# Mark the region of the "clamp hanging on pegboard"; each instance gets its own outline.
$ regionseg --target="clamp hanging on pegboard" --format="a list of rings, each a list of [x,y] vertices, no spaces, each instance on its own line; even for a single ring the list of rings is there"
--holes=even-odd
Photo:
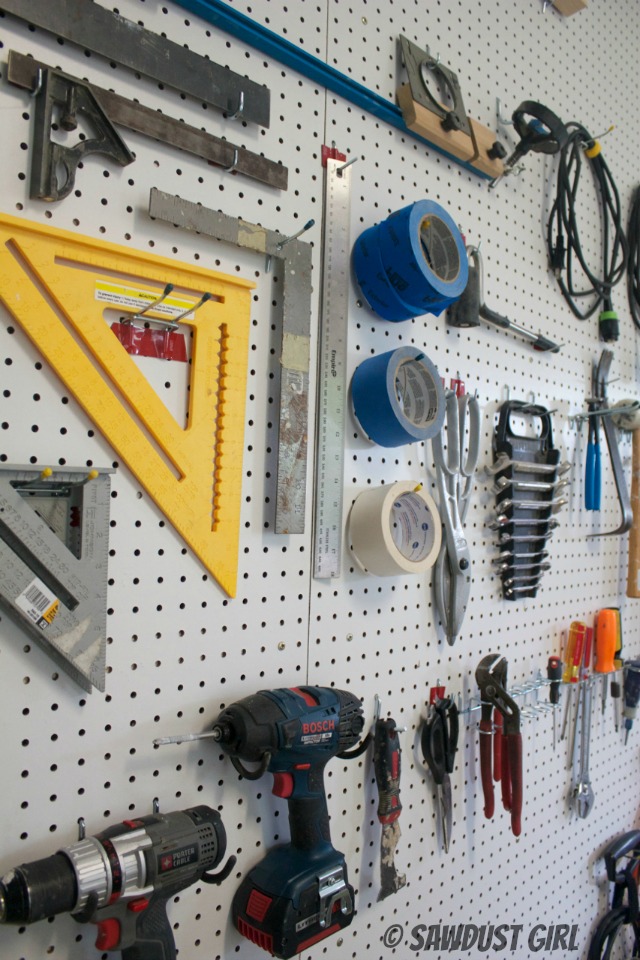
[[[424,50],[401,35],[399,39],[402,59],[407,71],[409,83],[401,85],[397,92],[397,100],[408,128],[424,137],[436,146],[487,175],[496,178],[502,175],[503,168],[502,159],[506,154],[506,150],[498,141],[495,133],[467,115],[457,75],[437,58],[431,55],[428,47]]]

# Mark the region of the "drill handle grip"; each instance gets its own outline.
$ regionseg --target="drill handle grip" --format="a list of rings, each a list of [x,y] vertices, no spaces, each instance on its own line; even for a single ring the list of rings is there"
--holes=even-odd
[[[132,945],[122,948],[122,960],[176,960],[176,951],[172,928],[167,916],[167,897],[154,897],[146,909],[141,910],[136,916],[135,925],[135,940]]]
[[[324,792],[320,795],[303,798],[293,797],[289,799],[289,820],[292,846],[298,849],[309,851],[331,842],[328,809]]]

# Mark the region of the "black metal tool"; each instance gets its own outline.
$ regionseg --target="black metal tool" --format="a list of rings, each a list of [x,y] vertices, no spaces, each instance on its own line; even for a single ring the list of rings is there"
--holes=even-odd
[[[481,318],[492,325],[519,334],[538,351],[555,353],[560,350],[561,346],[543,335],[534,333],[493,310],[484,302],[483,265],[479,247],[468,245],[466,249],[468,260],[468,281],[462,296],[447,309],[447,323],[452,326],[464,328],[480,325]]]
[[[79,163],[91,155],[99,154],[107,157],[122,166],[130,164],[135,158],[115,129],[89,87],[82,82],[69,79],[56,71],[39,70],[39,83],[35,97],[34,126],[30,183],[30,198],[57,202],[70,194],[75,184],[75,174]],[[51,140],[51,133],[55,107],[60,107],[59,125],[65,130],[70,132],[77,129],[79,116],[87,120],[95,135],[89,138],[81,139],[72,147]],[[63,170],[64,178],[59,177]]]
[[[464,106],[461,89],[456,74],[425,50],[401,35],[399,38],[402,56],[407,72],[413,99],[438,117],[445,131],[459,130],[472,137],[471,127]],[[436,97],[431,87],[439,87],[445,97]],[[451,105],[443,104],[442,99],[449,101]]]
[[[555,655],[549,656],[547,667],[547,677],[550,682],[549,689],[549,701],[554,707],[559,704],[560,692],[560,685],[562,680],[563,670],[563,665],[560,657]],[[556,716],[554,710],[553,719],[553,749],[556,750]]]
[[[400,798],[401,753],[399,739],[399,728],[392,718],[380,719],[380,701],[376,696],[376,711],[374,725],[374,769],[379,798],[377,812],[378,819],[382,826],[381,849],[381,885],[378,897],[379,901],[393,894],[406,885],[406,876],[398,874],[395,864],[395,852],[401,834],[399,820],[402,809]]]
[[[448,853],[452,829],[452,801],[450,775],[453,771],[459,735],[459,720],[457,707],[451,696],[443,699],[436,699],[430,704],[427,717],[422,726],[421,735],[421,746],[424,759],[428,766],[436,785],[437,801],[437,813],[444,850]]]
[[[569,135],[566,125],[549,108],[535,101],[525,101],[512,113],[513,126],[521,139],[515,149],[505,162],[503,176],[511,174],[522,158],[529,152],[537,152],[549,155],[557,153],[569,143]],[[502,177],[498,177],[489,186],[494,187]]]
[[[105,8],[96,2],[83,0],[1,0],[0,9],[67,40],[141,73],[243,120],[269,127],[270,95],[269,89],[220,65]]]

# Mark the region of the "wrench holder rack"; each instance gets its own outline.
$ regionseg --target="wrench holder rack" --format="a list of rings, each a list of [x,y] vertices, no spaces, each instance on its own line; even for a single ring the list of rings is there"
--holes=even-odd
[[[557,522],[552,515],[556,506],[554,495],[558,482],[560,452],[554,448],[551,415],[545,407],[523,401],[507,400],[501,407],[493,444],[494,463],[489,472],[494,474],[494,490],[496,494],[496,518],[493,524],[499,532],[498,547],[501,552],[496,561],[504,560],[499,565],[504,599],[515,601],[523,598],[536,596],[540,580],[547,568],[544,563],[548,539]],[[540,433],[534,436],[525,436],[514,432],[511,423],[511,416],[528,416],[540,422]]]

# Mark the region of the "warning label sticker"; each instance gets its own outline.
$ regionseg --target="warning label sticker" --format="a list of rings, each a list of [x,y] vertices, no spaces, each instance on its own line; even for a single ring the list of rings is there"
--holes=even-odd
[[[53,621],[59,610],[60,602],[40,579],[36,577],[30,583],[15,600],[16,606],[23,610],[29,619],[41,629],[45,630]]]
[[[163,295],[153,292],[140,290],[122,285],[103,281],[96,281],[96,300],[108,303],[118,307],[129,307],[139,311],[158,300]],[[153,307],[153,312],[171,318],[195,306],[193,301],[169,294],[162,302]],[[188,320],[193,319],[194,313],[188,313],[182,320]]]

